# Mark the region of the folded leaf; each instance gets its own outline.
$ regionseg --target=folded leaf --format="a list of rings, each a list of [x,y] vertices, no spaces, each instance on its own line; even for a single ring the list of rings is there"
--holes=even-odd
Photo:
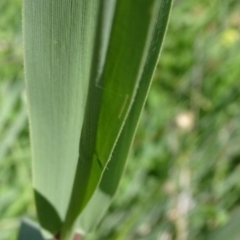
[[[99,182],[107,164],[111,157],[112,153],[122,129],[136,97],[143,74],[145,70],[145,65],[149,63],[152,70],[145,78],[150,81],[152,73],[157,61],[157,56],[153,61],[149,53],[152,42],[152,35],[156,27],[156,20],[159,16],[158,14],[161,7],[161,2],[154,0],[140,0],[137,5],[134,1],[122,0],[117,1],[107,53],[102,76],[96,79],[94,74],[92,79],[91,79],[81,140],[78,165],[75,182],[68,213],[66,220],[64,224],[66,229],[70,229],[69,225],[73,225],[78,216],[92,196]],[[162,39],[153,39],[157,42]],[[160,53],[157,51],[156,56]]]
[[[100,184],[90,201],[78,220],[78,227],[84,232],[88,232],[93,230],[101,219],[107,209],[111,203],[112,198],[116,191],[122,175],[126,162],[129,150],[138,124],[139,118],[147,96],[150,87],[153,74],[161,49],[167,25],[172,2],[171,0],[166,1],[157,1],[154,9],[152,25],[152,31],[149,35],[150,39],[150,43],[143,71],[135,99],[122,131],[114,149],[110,160],[104,173]]]

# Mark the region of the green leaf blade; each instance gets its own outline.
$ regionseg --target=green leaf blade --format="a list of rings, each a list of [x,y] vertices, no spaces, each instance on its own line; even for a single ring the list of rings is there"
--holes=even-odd
[[[33,159],[33,183],[34,187],[50,204],[54,206],[62,221],[65,218],[74,179],[78,156],[79,142],[79,138],[83,121],[92,57],[94,35],[96,22],[94,17],[96,13],[96,7],[97,3],[94,1],[76,1],[58,0],[50,1],[46,0],[40,1],[25,0],[23,6],[23,17],[25,60],[26,83],[29,109],[29,113]],[[37,209],[41,214],[45,214],[51,219],[45,209]],[[86,17],[91,14],[91,18]]]
[[[124,168],[127,155],[136,129],[137,123],[149,89],[153,72],[156,65],[166,27],[171,4],[171,0],[140,0],[137,4],[126,0],[116,1],[106,0],[102,1],[86,0],[59,0],[34,2],[30,0],[24,0],[24,21],[25,63],[26,79],[33,158],[33,182],[36,194],[37,209],[41,225],[53,234],[60,234],[62,239],[66,239],[71,235],[72,229],[79,215],[91,199],[89,206],[95,206],[92,213],[97,212],[101,217],[104,211],[96,207],[95,199],[104,201],[107,208],[115,192]],[[94,216],[89,216],[86,221],[90,229],[97,221]]]
[[[109,43],[103,72],[99,82],[93,81],[88,99],[86,116],[85,118],[86,122],[82,132],[80,147],[80,156],[76,176],[75,185],[72,194],[70,206],[65,224],[73,223],[91,197],[99,182],[104,169],[111,155],[112,151],[126,119],[135,96],[143,69],[142,63],[146,53],[146,46],[148,43],[148,34],[152,23],[151,10],[155,1],[153,0],[141,0],[138,5],[125,0],[121,1],[117,1]],[[99,103],[95,101],[97,92],[100,96],[96,99],[101,103],[97,110],[98,114],[92,113],[93,105]],[[78,188],[82,185],[82,190]],[[81,200],[77,200],[81,195]]]
[[[148,42],[145,47],[146,54],[142,61],[142,72],[133,103],[130,107],[131,108],[122,129],[119,138],[115,138],[116,142],[114,146],[109,144],[108,149],[106,152],[106,157],[108,161],[111,154],[111,158],[103,174],[101,182],[87,206],[84,210],[79,219],[80,229],[87,232],[92,230],[97,224],[103,214],[110,204],[115,193],[124,169],[128,153],[137,127],[139,118],[147,96],[151,83],[152,77],[159,55],[165,34],[172,2],[173,1],[154,1],[154,11],[152,14],[151,26],[149,27]],[[100,150],[107,150],[102,146],[107,145],[105,141],[107,133],[111,133],[110,129],[112,129],[108,123],[103,121],[103,123],[99,122],[100,131],[98,133],[101,137],[98,143]],[[108,101],[108,105],[102,104],[102,105],[106,110],[110,109],[106,106],[112,105],[112,101]],[[113,119],[117,119],[116,114],[108,116],[106,112],[106,117],[113,116]],[[102,208],[98,203],[105,201],[102,203],[105,207]],[[107,129],[107,125],[110,127]]]

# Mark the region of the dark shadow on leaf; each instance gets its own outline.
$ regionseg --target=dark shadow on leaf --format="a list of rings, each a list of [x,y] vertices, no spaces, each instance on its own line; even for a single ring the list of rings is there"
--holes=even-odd
[[[36,204],[38,215],[39,222],[40,222],[42,227],[47,230],[54,235],[58,234],[61,228],[62,224],[62,222],[56,210],[55,209],[49,201],[45,198],[36,190],[34,190]]]

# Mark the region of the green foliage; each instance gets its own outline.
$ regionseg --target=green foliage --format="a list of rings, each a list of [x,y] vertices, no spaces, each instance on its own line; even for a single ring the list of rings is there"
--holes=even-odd
[[[149,240],[161,238],[177,239],[186,232],[189,239],[206,239],[206,233],[227,223],[231,218],[232,213],[238,207],[240,194],[239,181],[239,134],[240,130],[239,117],[239,67],[240,61],[237,51],[239,51],[239,2],[234,0],[224,1],[179,1],[175,3],[170,24],[161,59],[157,69],[146,107],[143,113],[124,176],[121,182],[119,190],[106,216],[97,229],[88,239],[120,240],[124,239],[128,240],[140,239]],[[14,137],[0,162],[0,218],[1,240],[16,240],[13,230],[17,230],[18,217],[26,214],[33,218],[34,214],[30,185],[30,153],[26,123]],[[0,33],[1,37],[0,64],[1,94],[0,99],[1,111],[13,97],[13,82],[23,81],[22,72],[20,33],[20,1],[5,1],[0,2]],[[1,124],[0,143],[1,147],[8,129],[20,115],[22,103],[19,96],[16,103],[10,107],[6,116],[5,124]],[[192,120],[193,127],[185,128],[182,119]],[[190,201],[190,206],[184,213],[178,205],[187,206]]]
[[[33,181],[37,210],[40,223],[43,228],[61,239],[69,239],[74,229],[75,222],[78,217],[91,198],[101,179],[103,174],[105,175],[98,190],[111,199],[117,188],[142,108],[144,104],[159,55],[165,33],[172,1],[168,0],[159,1],[153,0],[142,0],[137,4],[128,0],[114,1],[61,0],[33,2],[32,0],[24,0],[23,5],[23,25],[25,70],[26,76],[27,99],[33,158]],[[95,213],[93,217],[88,220],[95,223]],[[111,161],[119,162],[107,164]]]
[[[237,240],[239,239],[240,231],[239,227],[240,217],[240,213],[238,208],[237,211],[236,211],[232,214],[231,219],[227,224],[216,229],[210,233],[207,237],[207,239],[212,240],[222,240],[226,239]]]

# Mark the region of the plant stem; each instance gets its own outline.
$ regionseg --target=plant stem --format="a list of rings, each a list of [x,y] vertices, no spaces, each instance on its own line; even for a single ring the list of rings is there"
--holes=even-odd
[[[78,234],[75,234],[75,235],[73,240],[81,240],[82,239],[82,235]]]

